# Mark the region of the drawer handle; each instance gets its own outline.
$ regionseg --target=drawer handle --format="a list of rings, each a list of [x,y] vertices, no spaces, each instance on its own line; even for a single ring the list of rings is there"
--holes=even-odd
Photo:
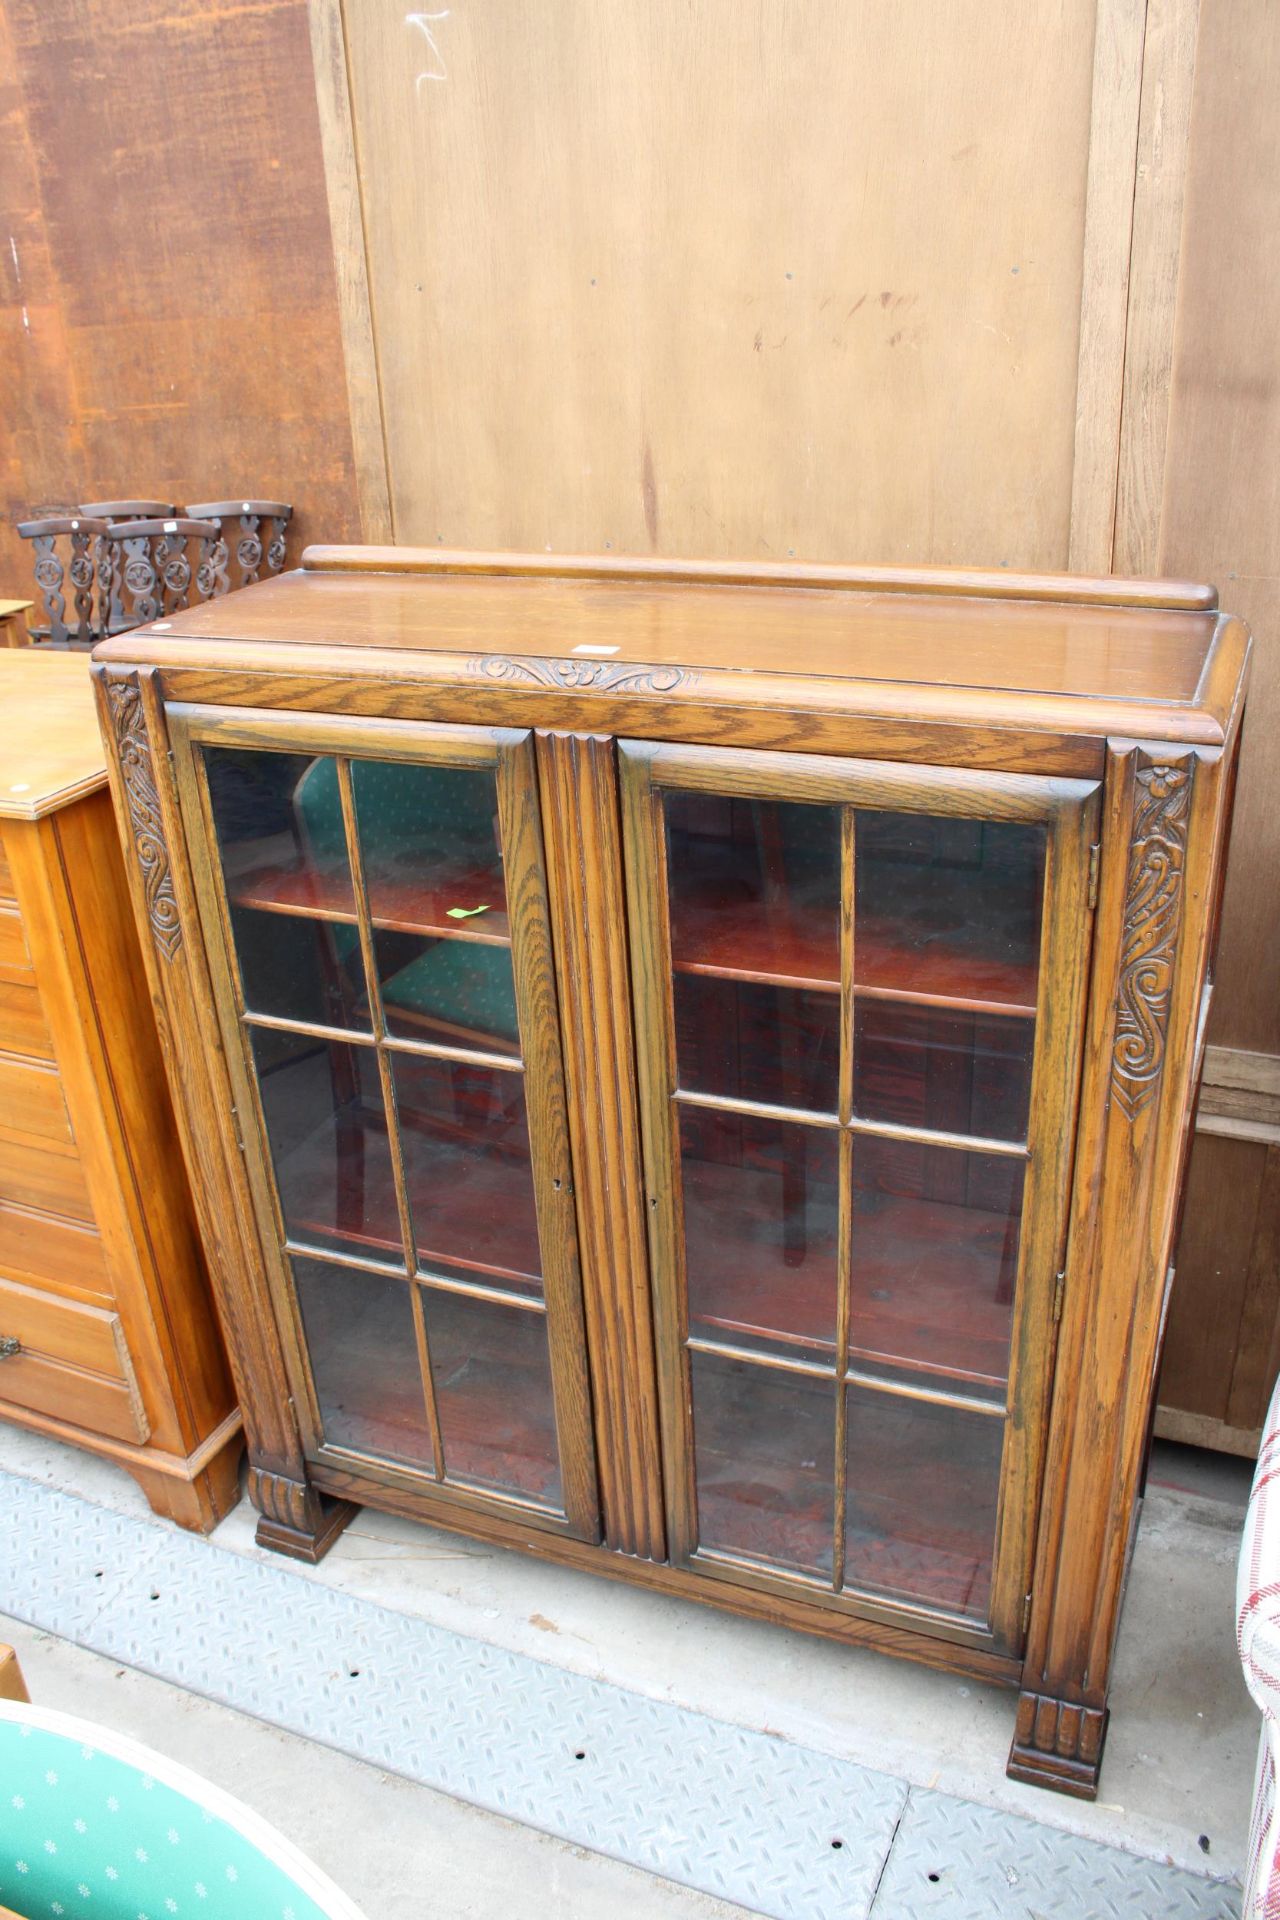
[[[18,1354],[21,1350],[21,1342],[17,1337],[0,1335],[0,1359],[12,1357]]]

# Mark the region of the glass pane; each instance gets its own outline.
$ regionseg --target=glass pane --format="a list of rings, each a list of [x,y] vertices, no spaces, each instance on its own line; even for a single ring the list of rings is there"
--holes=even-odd
[[[831,1576],[834,1520],[834,1385],[817,1378],[691,1352],[699,1545],[779,1567]]]
[[[733,1344],[826,1360],[833,1365],[836,1328],[836,1277],[838,1142],[835,1130],[685,1106],[679,1112],[690,1331]]]
[[[853,1214],[851,1272],[851,1365],[893,1378],[907,1374],[1002,1404],[1007,1381],[1024,1170],[1020,1159],[857,1136],[853,1146]]]
[[[881,1000],[860,1001],[855,1010],[854,1111],[859,1117],[932,1130],[1014,1141],[1025,1140],[1028,1121],[1035,1022],[1017,1017],[996,1018],[935,1010]]]
[[[330,1264],[294,1258],[293,1273],[324,1435],[333,1444],[433,1468],[434,1464],[408,1282]]]
[[[861,992],[932,999],[973,1010],[1017,1008],[1035,1012],[1044,862],[1044,828],[1019,824],[867,812],[856,817],[855,985]]]
[[[820,993],[677,973],[674,982],[676,1040],[681,1088],[835,1115],[838,1095],[840,1004],[838,992]]]
[[[300,1244],[351,1252],[403,1266],[403,1252],[380,1083],[373,1049],[267,1029],[249,1030],[278,1188],[288,1236]]]
[[[462,1270],[529,1295],[540,1292],[540,1256],[522,1075],[507,1070],[397,1053],[391,1056],[408,1194],[419,1261],[424,1269]]]
[[[677,973],[695,972],[781,985],[835,986],[839,983],[840,812],[839,808],[675,792],[665,800],[674,965]]]
[[[381,929],[375,933],[374,946],[388,1034],[430,1044],[472,1047],[517,1056],[519,1040],[510,947],[461,936],[435,939]]]
[[[845,1584],[887,1596],[915,1600],[983,1620],[989,1609],[1004,1422],[998,1418],[871,1391],[848,1390]]]
[[[495,779],[491,770],[377,761],[353,761],[352,781],[365,877],[374,925],[400,931],[447,931],[482,925],[491,936],[509,937],[498,830]]]
[[[337,764],[331,757],[211,747],[204,749],[212,807],[228,892],[233,903],[253,905],[280,913],[332,913],[354,919],[355,906],[338,795]]]
[[[558,1511],[563,1509],[545,1314],[541,1312],[467,1298],[421,1287],[447,1480],[520,1495]]]
[[[231,920],[246,1009],[251,1013],[334,1027],[371,1031],[358,931],[354,925],[316,918],[284,915],[232,906]]]

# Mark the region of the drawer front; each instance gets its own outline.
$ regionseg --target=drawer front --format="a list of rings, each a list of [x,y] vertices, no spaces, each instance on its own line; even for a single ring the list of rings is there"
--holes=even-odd
[[[0,1051],[45,1060],[54,1059],[53,1044],[38,991],[31,976],[24,982],[0,975]]]
[[[0,1114],[6,1127],[36,1138],[72,1144],[73,1136],[59,1076],[53,1068],[0,1053]]]
[[[78,1156],[7,1136],[0,1136],[0,1201],[9,1201],[76,1220],[91,1222],[94,1216],[86,1182]]]
[[[118,1315],[104,1309],[58,1299],[9,1279],[0,1279],[0,1349],[14,1341],[17,1348],[0,1354],[0,1404],[24,1407],[115,1438],[145,1443],[149,1430]]]
[[[101,1239],[95,1228],[66,1219],[60,1219],[0,1200],[0,1274],[22,1277],[39,1284],[94,1294],[108,1301],[114,1296]]]

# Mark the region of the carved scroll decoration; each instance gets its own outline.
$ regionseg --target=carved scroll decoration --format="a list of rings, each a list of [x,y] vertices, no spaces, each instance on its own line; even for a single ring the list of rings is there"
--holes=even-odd
[[[1158,1089],[1165,1058],[1174,961],[1182,901],[1185,855],[1191,795],[1191,771],[1184,765],[1141,766],[1136,775],[1137,793],[1125,899],[1117,1016],[1112,1061],[1112,1087],[1119,1106],[1131,1121],[1148,1103]]]
[[[110,679],[106,685],[122,780],[125,789],[137,860],[143,879],[148,918],[155,944],[165,961],[172,960],[181,943],[182,934],[159,803],[152,769],[150,744],[146,730],[140,690],[136,679]]]
[[[486,679],[507,684],[520,682],[560,690],[632,691],[646,693],[667,693],[682,685],[692,686],[698,677],[683,668],[586,660],[496,656],[485,656],[471,661],[471,670]]]

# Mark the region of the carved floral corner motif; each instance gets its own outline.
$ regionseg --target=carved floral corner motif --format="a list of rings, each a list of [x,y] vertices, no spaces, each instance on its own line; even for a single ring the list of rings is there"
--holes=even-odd
[[[171,961],[181,945],[182,933],[152,762],[139,684],[135,676],[106,679],[106,691],[138,865],[142,875],[148,918],[156,948],[166,961]]]
[[[1131,1121],[1156,1095],[1164,1065],[1174,964],[1181,911],[1192,778],[1189,765],[1155,764],[1139,768],[1136,776],[1137,792],[1124,907],[1117,1015],[1112,1062],[1112,1088],[1119,1107]]]
[[[470,669],[485,679],[504,684],[520,683],[562,690],[631,691],[645,693],[667,693],[695,683],[697,676],[682,668],[622,662],[489,655],[473,659]]]

